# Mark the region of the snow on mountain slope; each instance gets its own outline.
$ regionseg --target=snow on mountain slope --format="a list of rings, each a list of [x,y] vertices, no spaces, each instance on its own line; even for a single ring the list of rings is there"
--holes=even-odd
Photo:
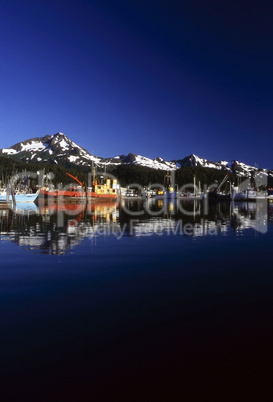
[[[58,133],[54,135],[48,135],[41,138],[34,138],[20,142],[7,149],[1,149],[0,154],[13,156],[22,161],[41,162],[51,162],[57,164],[67,161],[79,165],[88,165],[93,161],[96,163],[100,162],[100,159],[88,153],[89,152],[69,139],[62,133]]]
[[[202,158],[199,157],[193,154],[189,156],[188,156],[181,160],[176,161],[179,167],[201,167],[212,168],[220,170],[224,170],[225,169],[229,170],[229,167],[228,167],[224,165],[220,162],[211,162],[206,159]]]
[[[237,175],[240,176],[246,176],[250,177],[253,173],[258,171],[258,168],[248,165],[245,164],[241,162],[237,161],[234,160],[232,166],[233,171],[236,171]]]
[[[116,156],[112,158],[104,158],[91,155],[89,152],[72,141],[62,133],[58,133],[54,135],[50,135],[40,138],[35,138],[23,141],[14,145],[11,147],[0,150],[0,154],[10,156],[25,162],[49,162],[57,164],[68,162],[81,166],[90,166],[93,161],[97,166],[102,167],[106,165],[111,165],[130,164],[148,167],[155,169],[170,170],[177,169],[176,163],[166,161],[161,158],[152,159],[131,153],[127,155]]]
[[[150,158],[139,155],[133,154],[134,153],[130,153],[126,156],[123,155],[119,157],[123,164],[127,164],[143,166],[155,169],[166,170],[176,170],[177,168],[176,164],[173,162],[169,162],[159,157],[154,159],[150,159]]]
[[[224,171],[234,173],[239,176],[250,177],[258,171],[263,171],[267,174],[273,176],[273,172],[260,169],[234,160],[230,162],[226,161],[212,162],[206,159],[198,157],[197,155],[192,154],[182,159],[178,160],[167,161],[160,157],[153,159],[132,153],[125,155],[116,156],[109,158],[98,157],[91,154],[88,151],[72,141],[61,132],[54,135],[47,135],[43,137],[39,137],[26,140],[4,149],[0,150],[0,155],[3,155],[26,162],[47,162],[57,164],[65,164],[70,163],[79,166],[91,166],[93,161],[97,166],[102,168],[107,165],[110,166],[116,166],[121,164],[142,166],[160,170],[174,170],[185,167],[192,167],[210,168]]]

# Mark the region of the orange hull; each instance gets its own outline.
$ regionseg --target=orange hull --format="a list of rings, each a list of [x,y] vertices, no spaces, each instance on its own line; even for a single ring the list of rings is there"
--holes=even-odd
[[[119,195],[115,194],[99,194],[95,192],[88,191],[86,196],[86,192],[65,190],[53,190],[53,191],[41,189],[39,194],[45,197],[55,198],[62,197],[79,199],[82,198],[89,198],[110,199],[117,199]]]

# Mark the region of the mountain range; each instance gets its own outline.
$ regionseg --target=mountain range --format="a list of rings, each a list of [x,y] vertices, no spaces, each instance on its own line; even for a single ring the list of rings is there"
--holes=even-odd
[[[0,150],[0,154],[24,162],[48,162],[53,164],[62,165],[69,163],[78,166],[91,166],[92,163],[101,168],[108,166],[115,166],[124,164],[129,165],[135,165],[147,167],[154,169],[167,170],[175,170],[185,167],[196,167],[211,168],[234,173],[238,176],[250,177],[254,173],[260,171],[268,174],[273,177],[273,171],[269,171],[248,165],[238,161],[233,160],[229,162],[227,161],[212,162],[193,154],[182,159],[167,161],[160,157],[153,159],[132,153],[107,158],[103,157],[98,157],[91,154],[88,151],[72,141],[66,135],[59,133],[52,135],[47,135],[43,137],[38,137],[22,141],[8,148],[4,148]]]

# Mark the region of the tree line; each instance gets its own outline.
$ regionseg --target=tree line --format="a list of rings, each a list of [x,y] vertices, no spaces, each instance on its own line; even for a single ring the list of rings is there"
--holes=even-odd
[[[20,172],[35,172],[40,171],[47,175],[48,173],[53,174],[52,184],[56,186],[59,184],[66,185],[73,182],[73,179],[69,177],[66,173],[67,172],[76,177],[82,182],[88,184],[88,176],[91,172],[91,167],[81,166],[76,166],[73,164],[67,163],[63,165],[57,165],[53,163],[41,163],[43,162],[27,163],[23,162],[4,156],[0,156],[0,180],[2,188],[6,184],[13,175]],[[111,174],[117,178],[121,186],[125,187],[130,184],[136,183],[144,187],[157,183],[164,185],[167,172],[165,171],[134,165],[120,165],[116,166],[112,166],[107,169],[107,173]],[[184,167],[175,171],[175,184],[180,187],[186,184],[193,183],[195,176],[196,184],[201,183],[201,189],[204,185],[219,184],[223,179],[227,172],[222,170],[200,167]],[[222,188],[222,190],[228,190],[230,181],[236,185],[237,177],[231,173],[229,178]],[[37,179],[30,179],[30,185],[34,190],[37,186]],[[273,188],[273,179],[269,174],[268,181],[268,186]],[[101,172],[105,169],[96,169]]]

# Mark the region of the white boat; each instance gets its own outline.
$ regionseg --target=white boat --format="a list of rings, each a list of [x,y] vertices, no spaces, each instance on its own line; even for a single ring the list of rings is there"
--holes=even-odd
[[[233,185],[231,192],[231,199],[235,201],[254,201],[258,199],[263,199],[267,198],[267,194],[263,192],[261,192],[251,189],[247,189],[243,191],[239,191],[238,187],[234,187]]]

